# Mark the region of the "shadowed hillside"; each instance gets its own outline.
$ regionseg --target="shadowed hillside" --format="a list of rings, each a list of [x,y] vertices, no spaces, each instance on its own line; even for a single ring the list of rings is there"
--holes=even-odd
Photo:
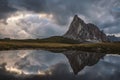
[[[15,42],[33,42],[37,43],[35,42],[44,43],[64,43],[69,44],[67,43],[71,44],[75,44],[80,43],[79,41],[67,38],[65,38],[61,36],[54,36],[52,37],[40,39],[21,39],[23,40],[17,39],[9,39],[11,38],[0,39],[0,41],[1,41],[5,42],[3,41],[12,42],[14,41]]]

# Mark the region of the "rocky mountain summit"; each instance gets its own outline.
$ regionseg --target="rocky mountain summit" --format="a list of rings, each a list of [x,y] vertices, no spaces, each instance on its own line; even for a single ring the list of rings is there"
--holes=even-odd
[[[109,40],[108,39],[106,35],[103,31],[100,31],[98,27],[95,25],[91,23],[86,24],[85,22],[76,15],[75,15],[73,20],[67,32],[63,35],[64,37],[76,40],[79,40],[81,42],[101,42]]]

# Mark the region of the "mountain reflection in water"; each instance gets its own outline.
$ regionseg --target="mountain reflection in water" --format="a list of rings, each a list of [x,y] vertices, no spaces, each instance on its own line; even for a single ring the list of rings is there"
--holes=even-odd
[[[88,52],[76,51],[67,51],[65,52],[64,53],[66,57],[67,57],[72,68],[74,73],[76,74],[80,71],[86,66],[91,66],[97,63],[100,59],[101,58],[103,58],[105,54],[99,53],[92,53]]]
[[[56,53],[48,51],[38,50],[18,50],[14,51],[0,51],[0,80],[119,80],[120,78],[120,56],[118,55],[109,55],[111,54],[106,55],[101,53],[94,53],[78,51],[65,51],[61,53]]]

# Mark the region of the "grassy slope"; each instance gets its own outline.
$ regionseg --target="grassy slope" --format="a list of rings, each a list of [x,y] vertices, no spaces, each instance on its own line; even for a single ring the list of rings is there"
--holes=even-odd
[[[0,50],[8,50],[23,49],[53,49],[62,50],[60,49],[65,50],[71,50],[69,49],[74,50],[78,50],[87,51],[102,52],[112,53],[116,53],[120,54],[120,43],[96,43],[92,44],[94,43],[89,44],[91,43],[87,44],[79,44],[78,45],[78,41],[76,41],[69,39],[60,37],[56,36],[58,37],[53,37],[45,39],[29,40],[0,40]],[[76,42],[77,44],[75,44]]]

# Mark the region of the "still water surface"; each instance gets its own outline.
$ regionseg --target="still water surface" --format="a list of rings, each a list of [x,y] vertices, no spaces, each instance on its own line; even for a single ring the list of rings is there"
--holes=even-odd
[[[12,78],[16,79],[20,76],[19,80],[38,80],[42,79],[47,80],[120,80],[120,56],[118,55],[97,53],[93,53],[78,51],[71,51],[55,52],[39,50],[16,50],[12,51],[0,51],[0,80],[2,79],[7,80],[12,80]],[[37,74],[37,79],[36,77]],[[6,77],[11,77],[9,78]],[[34,78],[33,76],[34,74]],[[25,78],[22,78],[23,77]],[[28,78],[29,77],[31,78]]]

